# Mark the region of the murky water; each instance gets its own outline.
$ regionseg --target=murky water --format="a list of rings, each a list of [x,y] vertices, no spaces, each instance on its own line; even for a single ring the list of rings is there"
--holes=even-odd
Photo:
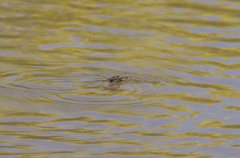
[[[107,0],[47,0],[16,0],[6,1],[0,0],[0,110],[0,157],[6,158],[11,157],[43,157],[126,158],[150,157],[155,158],[172,157],[211,158],[238,158],[240,153],[240,92],[240,69],[240,2],[235,0],[195,0],[190,1],[164,0],[129,0],[125,1]],[[128,77],[127,81],[110,83],[107,79],[116,75]]]

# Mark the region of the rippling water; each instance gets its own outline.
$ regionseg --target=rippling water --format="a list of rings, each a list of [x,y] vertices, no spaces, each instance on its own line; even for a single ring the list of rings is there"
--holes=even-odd
[[[49,1],[19,0],[0,1],[0,110],[0,157],[53,157],[116,158],[129,157],[133,158],[144,157],[187,157],[196,158],[200,157],[235,158],[239,157],[240,137],[240,103],[239,83],[240,73],[239,69],[240,65],[240,2],[235,0],[197,0],[193,1],[139,0],[126,1],[104,0],[79,0],[73,1],[53,0]],[[111,83],[105,80],[117,75],[129,77],[127,81]]]

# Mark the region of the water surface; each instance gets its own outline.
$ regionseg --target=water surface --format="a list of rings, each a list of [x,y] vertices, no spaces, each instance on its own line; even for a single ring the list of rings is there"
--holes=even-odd
[[[239,104],[240,96],[239,72],[240,46],[240,3],[235,0],[185,1],[145,0],[110,1],[104,0],[79,0],[73,1],[53,0],[49,1],[19,0],[0,1],[0,110],[0,156],[5,158],[12,157],[48,157],[121,158],[129,157],[133,158],[144,157],[158,158],[169,157],[188,157],[195,158],[200,157],[215,158],[238,157],[240,144]],[[132,79],[119,83],[111,83],[102,81],[116,75],[126,76]]]

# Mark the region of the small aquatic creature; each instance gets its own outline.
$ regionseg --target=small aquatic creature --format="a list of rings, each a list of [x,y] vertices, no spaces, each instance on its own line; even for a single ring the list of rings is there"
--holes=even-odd
[[[143,80],[145,79],[138,77],[140,78],[132,78],[134,77],[130,75],[128,76],[124,76],[116,75],[109,78],[107,78],[103,76],[99,75],[100,76],[106,78],[103,80],[87,81],[88,85],[91,87],[98,87],[102,86],[103,88],[107,90],[111,90],[114,91],[119,90],[120,86],[126,85],[126,88],[129,85],[134,85],[139,84],[139,86],[142,82],[142,84],[149,83],[161,83],[161,81],[151,81]]]
[[[129,77],[122,77],[118,76],[114,76],[106,80],[104,80],[104,82],[107,81],[111,82],[109,83],[114,82],[118,82],[125,81],[129,79]]]

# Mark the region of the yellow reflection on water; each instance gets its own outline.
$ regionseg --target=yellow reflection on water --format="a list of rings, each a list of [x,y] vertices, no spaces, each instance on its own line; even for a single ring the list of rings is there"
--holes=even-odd
[[[75,0],[63,1],[59,0],[43,1],[15,0],[13,1],[0,1],[0,91],[1,111],[0,116],[1,156],[28,157],[52,157],[92,157],[137,156],[174,157],[237,157],[239,134],[239,90],[239,44],[240,40],[239,3],[233,0],[229,1],[218,0],[214,1],[165,1],[143,0],[137,1]],[[109,83],[111,76],[127,77],[127,81]]]

